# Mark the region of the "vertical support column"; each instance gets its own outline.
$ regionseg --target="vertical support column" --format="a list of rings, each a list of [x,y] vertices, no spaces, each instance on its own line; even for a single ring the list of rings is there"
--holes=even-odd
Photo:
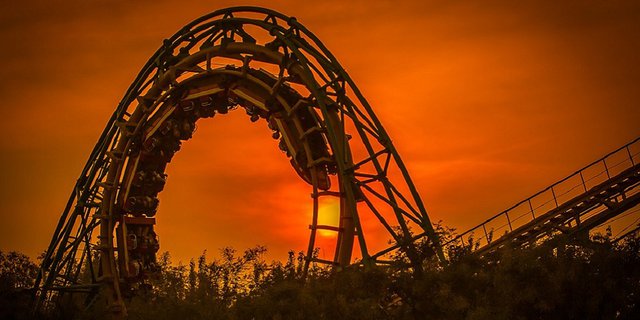
[[[345,266],[350,264],[353,250],[354,238],[357,234],[363,261],[365,265],[370,264],[370,259],[358,215],[356,202],[355,191],[356,186],[354,184],[355,178],[351,169],[353,166],[353,161],[348,141],[343,124],[337,113],[337,106],[326,106],[326,112],[323,112],[325,123],[330,141],[332,135],[335,140],[331,145],[333,150],[336,163],[340,172],[339,176],[339,180],[341,194],[340,217],[338,243],[334,260],[339,266]]]
[[[101,207],[100,235],[99,236],[100,261],[102,273],[99,278],[102,284],[113,319],[122,319],[126,318],[126,309],[121,294],[119,286],[119,278],[118,271],[115,265],[114,256],[113,236],[114,224],[114,216],[111,211],[110,201],[104,201]],[[105,185],[105,199],[109,199],[112,195],[113,187],[110,185]],[[110,170],[109,175],[115,175],[115,170]]]
[[[305,273],[305,277],[314,254],[316,233],[317,233],[318,212],[319,208],[319,194],[317,186],[317,175],[312,175],[313,192],[311,196],[313,200],[312,216],[312,220],[309,243],[308,245],[307,254],[304,271]]]
[[[350,264],[352,255],[355,232],[354,215],[356,214],[346,197],[340,197],[340,216],[339,225],[340,231],[338,237],[338,242],[335,254],[334,261],[338,263],[341,266],[345,266]],[[345,178],[341,183],[341,189],[349,188],[348,182]]]

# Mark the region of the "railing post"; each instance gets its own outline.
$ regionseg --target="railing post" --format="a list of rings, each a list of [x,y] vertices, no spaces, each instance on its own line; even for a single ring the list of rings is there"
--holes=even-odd
[[[580,176],[585,193],[586,192],[588,191],[586,185],[584,177],[582,171],[578,172],[580,173]]]
[[[558,204],[557,198],[553,187],[552,185],[551,190],[552,194],[556,207],[557,209],[559,205]]]
[[[633,155],[632,155],[628,144],[626,147],[626,148],[629,158],[631,162],[632,166],[636,166],[635,165],[633,158]]]
[[[602,161],[604,165],[606,174],[607,174],[607,178],[610,179],[611,179],[607,164],[606,163],[606,158],[603,158]]]
[[[530,211],[533,217],[533,219],[537,218],[535,216],[533,206],[532,208],[531,197],[530,199],[529,197],[528,202],[530,209]]]
[[[509,227],[511,233],[513,231],[512,226],[508,212],[509,211],[505,211],[505,213]]]
[[[491,241],[490,240],[488,236],[488,234],[484,223],[482,226],[484,231],[486,240],[487,240],[487,244],[490,244]]]

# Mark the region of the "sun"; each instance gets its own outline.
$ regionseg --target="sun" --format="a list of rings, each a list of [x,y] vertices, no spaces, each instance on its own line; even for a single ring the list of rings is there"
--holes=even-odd
[[[319,200],[318,215],[318,225],[330,226],[335,227],[339,227],[340,211],[340,200],[332,197],[324,197]],[[338,233],[332,230],[320,229],[317,231],[320,236],[325,237],[332,238],[336,237]]]

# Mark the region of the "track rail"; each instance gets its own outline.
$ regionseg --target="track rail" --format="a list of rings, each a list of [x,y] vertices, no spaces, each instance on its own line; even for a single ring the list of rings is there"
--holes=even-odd
[[[635,207],[640,201],[640,137],[632,141],[555,183],[457,236],[443,245],[470,246],[472,251],[478,254],[485,254],[505,246],[525,246],[559,234],[574,234],[588,231],[601,225],[622,213]],[[468,243],[471,238],[474,244]]]
[[[444,255],[421,199],[400,156],[373,110],[351,78],[318,38],[293,18],[271,10],[255,7],[236,7],[216,11],[193,21],[163,43],[144,66],[116,108],[92,152],[63,211],[41,266],[35,285],[35,310],[51,308],[61,301],[84,299],[84,306],[91,305],[101,291],[115,317],[126,316],[126,309],[122,293],[141,272],[152,267],[156,246],[153,228],[158,193],[162,190],[165,178],[164,169],[183,141],[189,138],[196,120],[227,112],[239,106],[245,109],[253,121],[266,120],[297,173],[309,184],[313,208],[306,264],[324,263],[341,267],[351,263],[353,251],[356,247],[365,265],[384,263],[386,254],[398,249],[404,251],[416,269],[421,267],[409,230],[419,230],[425,233],[433,250],[443,260]],[[381,249],[368,247],[362,217],[368,216],[396,245]],[[337,233],[334,258],[330,260],[319,259],[315,255],[317,229]],[[339,226],[325,226],[318,223],[319,208],[326,197],[340,202]],[[138,245],[138,240],[145,242],[145,252]]]

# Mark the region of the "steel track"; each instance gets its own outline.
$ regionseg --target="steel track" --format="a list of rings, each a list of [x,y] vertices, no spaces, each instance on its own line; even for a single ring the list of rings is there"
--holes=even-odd
[[[364,265],[382,263],[395,250],[401,250],[413,267],[420,270],[420,260],[413,236],[414,231],[424,235],[438,257],[444,259],[439,241],[416,189],[401,158],[373,110],[347,73],[316,36],[293,18],[268,9],[253,7],[235,7],[216,11],[195,20],[165,41],[144,66],[114,111],[80,175],[60,219],[42,263],[35,285],[35,310],[51,309],[57,302],[81,299],[83,305],[90,305],[101,292],[115,317],[127,316],[122,289],[129,286],[133,251],[127,247],[127,220],[155,216],[158,192],[162,190],[164,170],[181,143],[190,137],[188,128],[199,119],[225,113],[238,106],[244,108],[253,120],[266,119],[296,172],[309,184],[314,209],[305,264],[324,263],[342,267],[352,263],[354,242]],[[388,234],[393,243],[387,248],[369,251],[362,224],[362,216],[374,219]],[[314,254],[317,230],[338,232],[334,259],[321,261]],[[340,222],[338,226],[318,225],[319,199],[330,196],[340,202]]]

